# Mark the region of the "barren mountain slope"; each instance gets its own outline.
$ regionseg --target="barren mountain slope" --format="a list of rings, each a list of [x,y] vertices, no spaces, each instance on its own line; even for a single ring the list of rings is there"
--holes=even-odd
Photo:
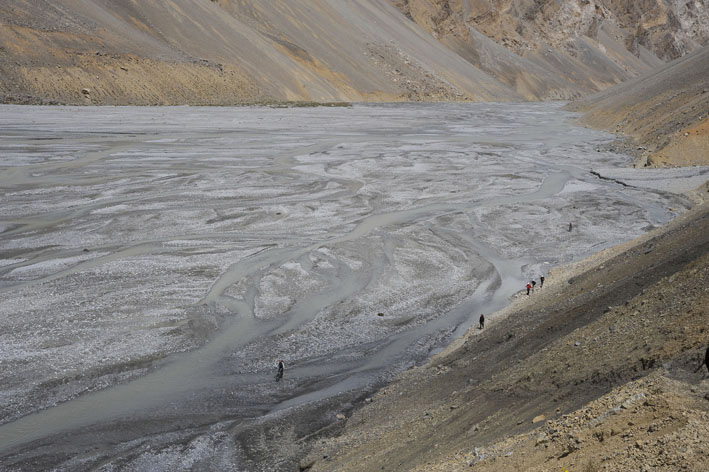
[[[675,61],[652,73],[630,81],[574,104],[572,108],[588,112],[582,121],[592,126],[626,134],[634,138],[644,151],[645,159],[640,163],[654,166],[671,165],[709,165],[709,45],[698,51]]]
[[[561,98],[568,99],[606,88],[658,65],[663,60],[671,60],[692,51],[709,40],[709,10],[700,2],[577,0],[560,2],[545,0],[391,0],[410,18],[468,60],[510,86],[529,99]]]
[[[306,1],[161,0],[144,2],[93,0],[21,1],[0,4],[0,95],[7,101],[121,104],[233,103],[269,100],[361,101],[402,100],[515,100],[521,97],[463,59],[417,27],[385,0],[365,0],[356,2]]]
[[[124,0],[21,0],[0,3],[0,101],[26,103],[126,104],[221,104],[293,100],[331,101],[468,100],[496,101],[576,98],[606,88],[688,52],[709,38],[709,10],[699,2],[612,2],[608,0],[557,2],[542,0],[366,0],[352,2],[329,0],[158,0],[147,2]]]
[[[709,401],[709,380],[702,364],[708,338],[706,322],[709,305],[709,208],[705,204],[663,228],[618,248],[609,249],[570,268],[552,271],[545,286],[528,297],[522,294],[513,305],[495,315],[482,332],[472,328],[466,337],[424,366],[412,370],[374,396],[368,404],[348,419],[343,436],[322,442],[301,466],[324,471],[408,470],[449,471],[476,466],[475,470],[581,470],[590,463],[591,470],[641,470],[644,465],[666,470],[705,470],[709,462]]]

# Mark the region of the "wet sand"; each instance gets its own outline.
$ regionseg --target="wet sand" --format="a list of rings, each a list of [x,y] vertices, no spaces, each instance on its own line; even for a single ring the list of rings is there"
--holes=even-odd
[[[630,165],[630,157],[595,150],[612,136],[573,126],[559,104],[409,104],[307,109],[231,108],[88,108],[0,107],[0,229],[1,359],[0,462],[26,469],[31,463],[76,470],[106,465],[133,470],[237,467],[248,471],[286,467],[305,453],[312,433],[337,424],[336,413],[346,410],[392,376],[425,359],[476,322],[480,312],[493,313],[528,281],[556,266],[628,240],[668,221],[690,204],[684,197],[657,187],[630,186],[592,174],[591,169]],[[275,384],[275,362],[286,359],[286,378]]]

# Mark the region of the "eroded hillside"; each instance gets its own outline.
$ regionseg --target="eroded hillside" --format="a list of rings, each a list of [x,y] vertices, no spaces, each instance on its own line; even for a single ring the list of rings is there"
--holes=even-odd
[[[575,104],[573,108],[586,112],[584,122],[592,126],[623,134],[633,138],[639,159],[636,166],[688,165],[709,165],[709,45],[695,52],[670,63],[649,74],[632,80]]]
[[[521,0],[365,0],[354,2],[319,0],[186,0],[145,2],[88,0],[21,0],[0,4],[0,98],[3,102],[94,104],[227,104],[278,101],[505,101],[573,98],[599,91],[689,52],[707,41],[709,26],[707,9],[699,2],[631,2],[585,1],[561,2]]]
[[[578,0],[560,2],[545,0],[393,0],[403,13],[472,63],[495,77],[529,99],[570,99],[609,87],[657,66],[662,62],[678,58],[696,49],[709,40],[709,10],[701,2]]]

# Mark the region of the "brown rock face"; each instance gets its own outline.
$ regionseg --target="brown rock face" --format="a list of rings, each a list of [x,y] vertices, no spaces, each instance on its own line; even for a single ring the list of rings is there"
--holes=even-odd
[[[34,1],[20,0],[0,5],[0,99],[6,102],[100,104],[219,104],[306,100],[313,101],[482,100],[489,101],[522,99],[514,91],[472,65],[416,26],[385,0],[366,0],[359,2],[331,2],[315,0],[275,0],[267,2],[252,0],[159,0],[150,2],[79,0]],[[92,90],[89,96],[81,92],[83,88]]]
[[[696,49],[709,40],[709,10],[701,2],[578,0],[560,2],[547,0],[392,0],[404,14],[461,55],[529,99],[574,98],[592,91],[601,90],[655,67],[660,63],[680,57]],[[504,46],[505,51],[494,46]]]
[[[392,0],[406,15],[428,30],[442,36],[453,34],[465,37],[469,26],[475,28],[488,37],[522,55],[527,51],[539,49],[545,45],[562,50],[567,43],[581,36],[599,40],[606,27],[607,31],[614,30],[616,40],[621,40],[630,51],[639,56],[641,47],[665,61],[675,59],[692,51],[709,40],[709,10],[703,2],[693,1],[684,2],[663,0],[574,0],[561,2],[545,0]]]
[[[706,44],[709,39],[709,10],[705,2],[695,1],[663,1],[653,0],[631,1],[614,1],[604,0],[603,4],[615,17],[619,23],[629,32],[627,43],[630,50],[637,52],[640,46],[646,48],[665,61],[676,59],[696,49],[699,45]]]

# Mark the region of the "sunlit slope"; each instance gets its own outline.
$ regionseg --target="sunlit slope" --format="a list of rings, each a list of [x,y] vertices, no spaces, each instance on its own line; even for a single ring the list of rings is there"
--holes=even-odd
[[[571,0],[562,2],[549,0],[392,0],[403,13],[472,63],[495,77],[529,99],[575,98],[614,85],[697,49],[709,39],[709,10],[699,2],[644,2],[617,0]]]
[[[142,104],[212,103],[217,104],[274,100],[355,101],[366,100],[517,100],[522,97],[463,59],[406,18],[386,0],[347,2],[318,0],[298,1],[160,0],[148,2],[77,0],[38,2],[23,0],[0,6],[0,72],[0,93],[6,101],[35,102]]]
[[[587,111],[584,121],[590,125],[624,133],[635,138],[642,149],[647,147],[648,165],[680,165],[709,164],[709,46],[675,61],[654,72],[595,95],[575,105],[578,110]]]
[[[224,104],[295,100],[316,101],[488,101],[573,99],[608,88],[696,50],[709,40],[709,10],[699,2],[622,2],[606,0],[575,0],[564,2],[545,0],[384,0],[158,0],[147,2],[124,0],[19,0],[0,3],[0,98],[1,102],[103,104]]]

